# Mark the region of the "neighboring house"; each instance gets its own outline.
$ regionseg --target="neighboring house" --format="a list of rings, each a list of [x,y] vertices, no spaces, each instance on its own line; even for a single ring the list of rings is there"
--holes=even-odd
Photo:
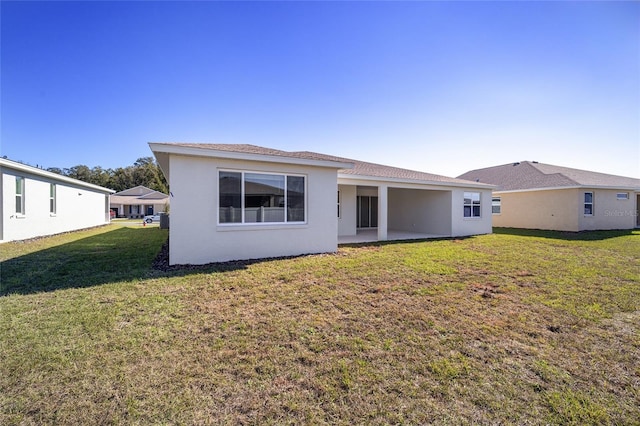
[[[114,191],[6,159],[0,159],[0,238],[1,242],[26,239],[92,227],[109,223],[109,197]]]
[[[470,171],[458,178],[496,185],[493,195],[493,226],[535,229],[571,231],[618,229],[630,229],[640,226],[638,215],[638,207],[640,203],[640,179],[636,179],[527,161],[514,163]]]
[[[111,196],[110,208],[114,212],[116,217],[139,218],[146,216],[168,211],[169,200],[169,196],[163,193],[148,188],[143,186],[138,186],[116,193]]]
[[[310,152],[288,152],[248,145],[194,144],[149,143],[169,184],[172,195],[169,264],[203,264],[211,262],[284,256],[337,251],[338,243],[400,239],[464,236],[491,232],[491,185],[483,184]]]

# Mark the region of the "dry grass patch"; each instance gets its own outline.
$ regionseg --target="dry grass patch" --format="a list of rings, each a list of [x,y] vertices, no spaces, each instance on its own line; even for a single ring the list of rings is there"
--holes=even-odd
[[[0,424],[47,423],[350,424],[506,423],[511,424],[636,424],[640,414],[640,326],[640,234],[626,232],[590,233],[586,239],[550,233],[502,233],[474,238],[341,248],[337,254],[260,262],[218,273],[215,266],[198,271],[134,274],[118,280],[36,293],[25,291],[0,298]],[[157,234],[133,234],[138,243]],[[148,253],[157,252],[162,241],[149,244]]]

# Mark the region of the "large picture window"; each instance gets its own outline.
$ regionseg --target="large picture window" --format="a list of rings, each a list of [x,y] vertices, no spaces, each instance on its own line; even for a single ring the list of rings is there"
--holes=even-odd
[[[219,223],[223,224],[280,223],[300,223],[305,221],[305,176],[251,172],[219,171]]]
[[[481,197],[479,192],[464,192],[464,218],[479,218],[481,215]]]

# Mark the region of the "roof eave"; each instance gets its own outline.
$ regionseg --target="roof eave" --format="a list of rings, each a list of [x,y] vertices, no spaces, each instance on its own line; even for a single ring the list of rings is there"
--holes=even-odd
[[[339,171],[338,175],[338,179],[357,181],[357,180],[387,182],[391,183],[419,185],[439,186],[463,188],[492,189],[496,187],[493,185],[468,181],[470,182],[454,182],[421,180],[413,179],[407,179],[386,177],[366,175],[341,173]]]
[[[536,188],[521,189],[505,190],[495,190],[494,193],[516,193],[529,192],[546,191],[557,190],[580,189],[593,189],[614,190],[627,191],[640,192],[640,187],[622,186],[614,186],[592,185],[575,185],[571,186],[546,187]]]
[[[302,165],[340,169],[350,169],[354,167],[353,163],[324,160],[311,159],[294,157],[232,151],[215,150],[215,149],[176,145],[172,144],[154,143],[148,143],[151,150],[155,153],[163,153],[180,155],[230,159],[237,160],[266,162]]]
[[[116,192],[114,190],[89,183],[55,173],[44,170],[13,161],[4,159],[0,159],[0,166],[16,170],[38,176],[40,176],[59,181],[94,190],[108,194],[112,194]]]

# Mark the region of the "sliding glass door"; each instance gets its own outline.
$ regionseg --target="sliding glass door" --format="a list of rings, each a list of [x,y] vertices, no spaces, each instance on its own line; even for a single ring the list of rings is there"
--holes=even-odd
[[[378,197],[372,196],[357,196],[357,228],[376,228],[378,225]]]

